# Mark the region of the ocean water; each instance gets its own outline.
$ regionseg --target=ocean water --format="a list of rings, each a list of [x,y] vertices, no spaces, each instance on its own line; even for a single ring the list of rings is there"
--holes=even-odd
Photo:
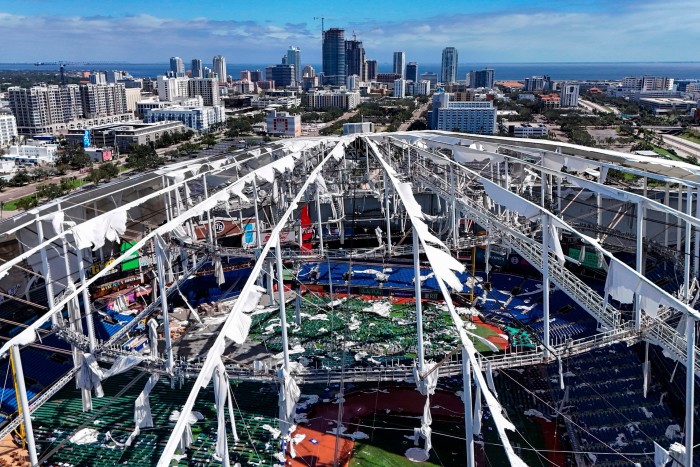
[[[486,68],[494,68],[496,80],[521,80],[529,76],[546,74],[555,80],[614,80],[629,76],[651,75],[672,77],[678,79],[700,79],[700,62],[632,62],[624,63],[601,62],[597,63],[484,63],[462,64],[458,67],[458,79],[464,79],[468,70],[480,70]],[[115,63],[102,62],[93,64],[65,66],[67,70],[127,70],[135,77],[155,77],[166,72],[169,68],[168,63]],[[56,64],[35,66],[31,63],[0,63],[0,70],[40,70],[44,71],[59,70]],[[227,73],[237,79],[241,70],[264,70],[269,64],[227,64]],[[419,64],[419,73],[428,72],[440,73],[440,64]],[[388,63],[379,63],[379,72],[390,72],[392,65]],[[320,64],[311,64],[319,72],[322,68]]]

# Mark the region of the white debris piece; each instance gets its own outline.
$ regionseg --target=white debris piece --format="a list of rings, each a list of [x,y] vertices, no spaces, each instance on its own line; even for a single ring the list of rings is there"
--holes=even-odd
[[[91,444],[97,443],[98,441],[99,432],[97,430],[89,428],[84,428],[76,432],[70,439],[69,437],[69,442],[80,445]]]
[[[391,313],[391,303],[388,301],[381,301],[372,303],[369,307],[366,307],[361,311],[374,313],[382,317],[389,317]]]

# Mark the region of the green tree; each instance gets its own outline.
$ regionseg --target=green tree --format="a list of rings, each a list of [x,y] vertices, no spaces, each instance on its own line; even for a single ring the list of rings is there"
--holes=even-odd
[[[32,180],[26,170],[21,170],[16,173],[10,181],[10,185],[15,186],[23,186],[28,184]]]
[[[29,197],[20,198],[16,203],[16,208],[22,210],[27,211],[37,206],[38,202],[36,196],[27,196]]]
[[[149,145],[134,145],[132,147],[127,160],[126,166],[137,171],[143,171],[156,168],[163,164],[163,159],[159,157],[154,148]]]
[[[217,143],[217,139],[213,134],[209,133],[202,136],[201,140],[202,144],[206,145],[208,149]]]

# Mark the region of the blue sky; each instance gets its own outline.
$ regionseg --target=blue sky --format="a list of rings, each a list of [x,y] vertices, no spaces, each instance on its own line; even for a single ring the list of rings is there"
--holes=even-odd
[[[697,0],[566,0],[554,1],[532,0],[443,0],[436,2],[381,0],[330,1],[308,0],[254,2],[235,0],[194,1],[190,0],[140,1],[126,0],[102,0],[98,2],[71,0],[0,0],[0,35],[3,39],[0,62],[111,60],[137,62],[165,62],[172,54],[185,58],[202,57],[207,63],[214,54],[223,54],[233,63],[276,63],[289,45],[301,46],[303,63],[320,63],[320,22],[313,17],[326,16],[326,27],[344,27],[348,37],[354,31],[365,46],[368,57],[389,63],[393,50],[406,50],[407,59],[427,63],[438,63],[443,46],[456,46],[460,51],[460,62],[492,62],[689,61],[700,60],[697,49],[700,37],[700,11]]]

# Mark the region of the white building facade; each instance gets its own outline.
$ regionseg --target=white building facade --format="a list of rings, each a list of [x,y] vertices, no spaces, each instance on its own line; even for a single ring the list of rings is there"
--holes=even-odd
[[[12,115],[0,115],[0,145],[7,145],[13,142],[13,139],[18,136],[16,121],[15,117]]]
[[[143,122],[150,123],[168,121],[179,121],[189,128],[196,131],[203,132],[208,132],[214,125],[225,123],[225,114],[223,106],[186,107],[182,106],[175,106],[167,108],[147,110],[146,109]]]

